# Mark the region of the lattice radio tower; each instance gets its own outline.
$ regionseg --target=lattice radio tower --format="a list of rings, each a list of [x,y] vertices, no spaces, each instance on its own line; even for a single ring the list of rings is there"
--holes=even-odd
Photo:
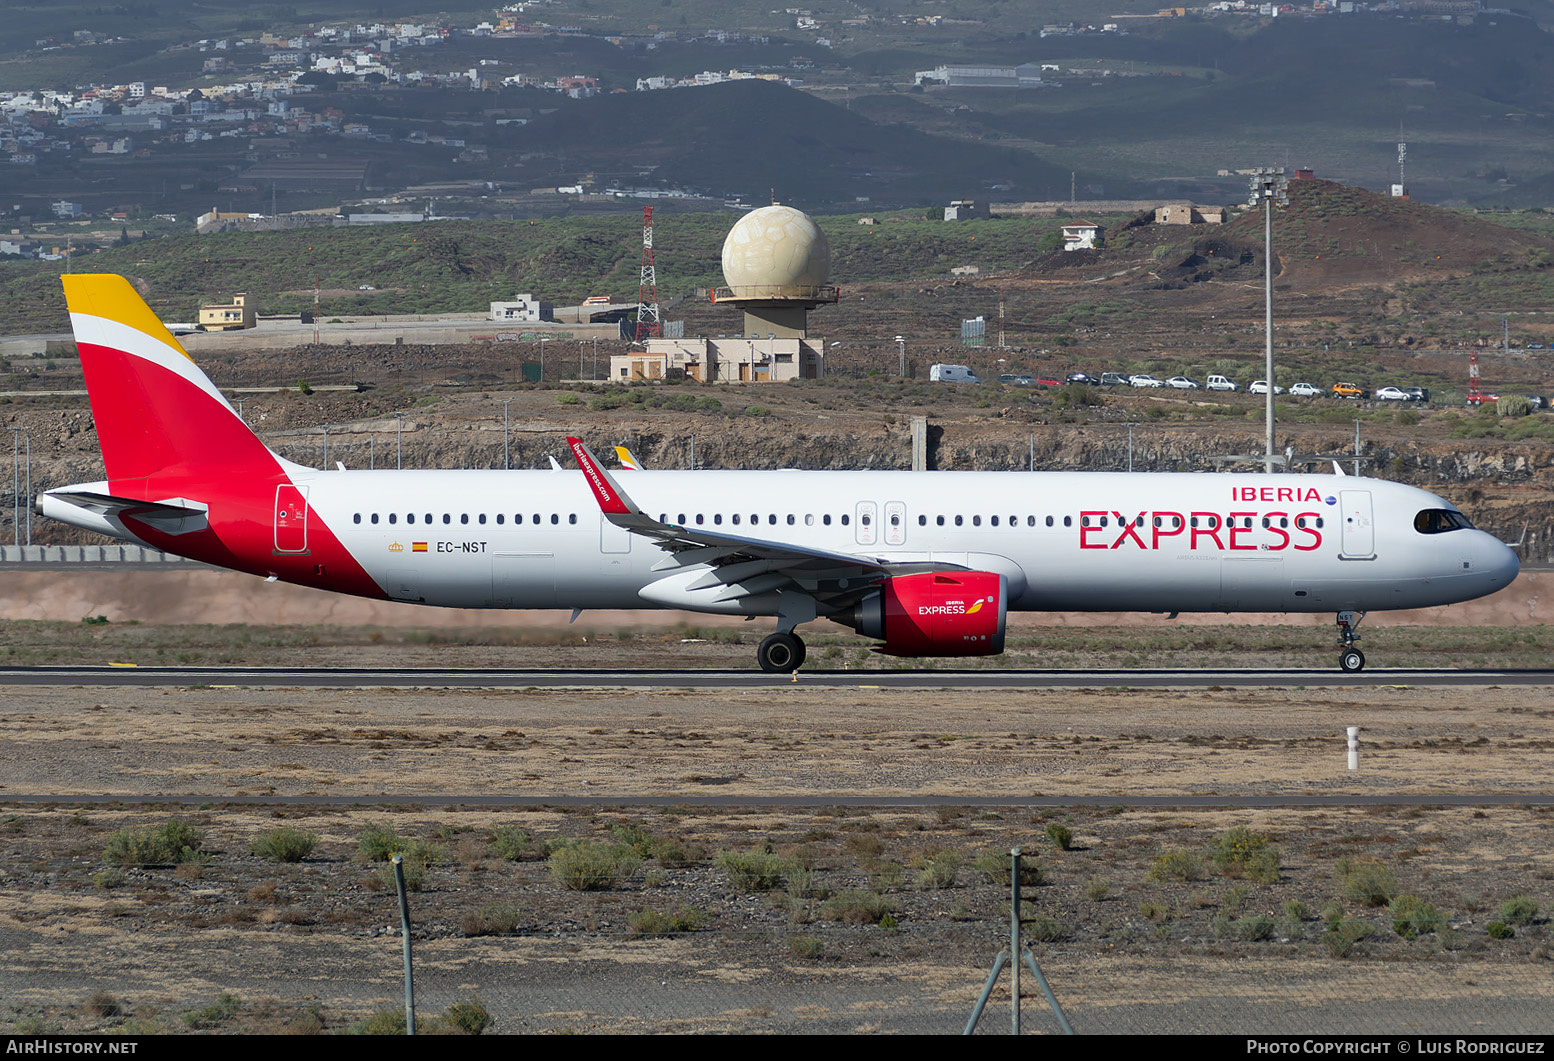
[[[643,214],[643,247],[639,289],[639,299],[635,337],[638,342],[651,337],[661,337],[662,330],[657,292],[653,239],[652,205],[646,205]]]

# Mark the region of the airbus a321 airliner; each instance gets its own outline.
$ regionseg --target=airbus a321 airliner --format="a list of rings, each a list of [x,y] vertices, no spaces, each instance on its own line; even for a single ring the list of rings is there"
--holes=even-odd
[[[878,651],[905,656],[976,656],[1002,652],[1007,611],[1335,612],[1344,671],[1365,666],[1354,629],[1367,610],[1416,608],[1470,600],[1506,587],[1519,572],[1515,554],[1441,498],[1406,485],[1347,475],[981,472],[632,471],[629,497],[580,440],[568,439],[579,471],[319,470],[285,461],[257,438],[123,278],[111,275],[69,275],[63,281],[103,454],[106,480],[49,490],[38,511],[70,524],[253,575],[367,597],[464,608],[580,609],[658,607],[777,620],[756,655],[767,672],[795,671],[806,657],[797,626],[824,617],[879,640]]]

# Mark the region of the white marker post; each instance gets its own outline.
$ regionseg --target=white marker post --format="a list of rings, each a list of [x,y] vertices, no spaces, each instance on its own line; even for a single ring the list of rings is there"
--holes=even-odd
[[[1358,739],[1359,727],[1355,726],[1347,727],[1348,771],[1358,771],[1358,754],[1359,746]]]

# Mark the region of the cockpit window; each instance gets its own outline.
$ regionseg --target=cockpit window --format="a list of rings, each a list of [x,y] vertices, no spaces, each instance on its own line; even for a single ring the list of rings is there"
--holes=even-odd
[[[1462,513],[1450,510],[1422,510],[1415,516],[1414,525],[1416,532],[1423,534],[1438,534],[1460,529],[1473,529],[1473,525]]]

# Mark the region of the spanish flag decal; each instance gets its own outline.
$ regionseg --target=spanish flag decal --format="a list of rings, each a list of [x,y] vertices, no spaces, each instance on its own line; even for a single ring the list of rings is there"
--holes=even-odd
[[[427,542],[423,541],[412,543],[412,553],[423,553],[427,552]]]

